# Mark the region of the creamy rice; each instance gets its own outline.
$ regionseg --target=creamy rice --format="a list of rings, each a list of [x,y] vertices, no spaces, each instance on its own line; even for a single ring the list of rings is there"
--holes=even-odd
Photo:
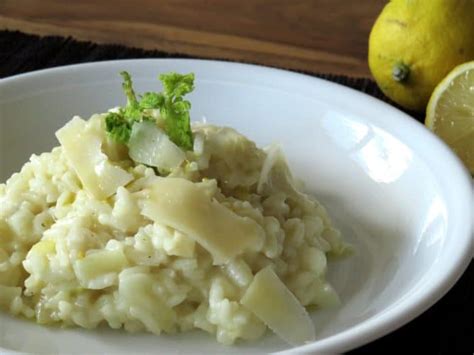
[[[106,199],[98,199],[86,191],[62,147],[56,147],[51,152],[32,156],[29,162],[0,187],[0,307],[15,315],[32,319],[39,323],[94,328],[103,323],[113,328],[123,328],[129,332],[148,331],[155,334],[182,332],[197,328],[215,335],[218,341],[230,345],[238,339],[250,340],[262,337],[267,325],[239,302],[257,271],[269,265],[303,306],[327,307],[338,303],[337,295],[325,279],[328,255],[342,255],[347,249],[338,230],[333,227],[326,211],[317,201],[296,190],[284,160],[275,148],[265,151],[232,129],[201,125],[194,127],[195,151],[187,154],[187,163],[165,177],[190,180],[215,201],[237,215],[255,222],[263,232],[261,245],[248,248],[228,262],[216,264],[210,252],[183,230],[155,222],[143,213],[149,190],[160,177],[154,169],[133,163],[124,156],[121,147],[115,146],[103,135],[102,148],[110,161],[133,175],[133,179]],[[96,115],[86,124],[101,127],[104,115]]]

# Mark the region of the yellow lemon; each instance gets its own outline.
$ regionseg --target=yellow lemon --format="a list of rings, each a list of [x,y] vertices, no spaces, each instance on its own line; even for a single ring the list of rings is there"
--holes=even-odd
[[[427,106],[426,119],[425,124],[439,136],[452,148],[465,164],[472,174],[474,174],[474,61],[472,61],[461,65],[452,70],[447,76],[436,88],[433,93]]]
[[[369,40],[369,51],[368,56],[370,69],[377,83],[385,95],[405,108],[419,111],[423,111],[435,86],[457,65],[474,59],[474,0],[392,0],[386,5],[373,26]]]

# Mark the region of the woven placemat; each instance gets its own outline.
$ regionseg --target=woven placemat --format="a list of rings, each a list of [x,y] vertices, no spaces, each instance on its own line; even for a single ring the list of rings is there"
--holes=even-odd
[[[472,262],[469,268],[452,290],[441,300],[426,312],[400,329],[382,338],[351,352],[351,354],[380,353],[390,352],[397,353],[408,351],[416,353],[420,352],[432,354],[474,353],[473,299],[474,271],[474,266]],[[65,65],[97,61],[120,59],[145,58],[192,58],[185,55],[174,53],[167,53],[156,50],[145,50],[117,45],[102,45],[60,37],[41,37],[14,31],[0,31],[0,78],[36,70]],[[332,81],[361,91],[392,104],[382,93],[374,82],[367,78],[351,78],[346,76],[318,73],[316,68],[314,73],[304,73]],[[423,113],[406,112],[422,122]]]

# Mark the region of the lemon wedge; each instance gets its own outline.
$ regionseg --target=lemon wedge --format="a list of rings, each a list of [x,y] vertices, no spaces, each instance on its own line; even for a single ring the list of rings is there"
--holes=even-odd
[[[427,107],[425,125],[448,144],[464,163],[471,173],[474,174],[474,60],[456,67],[439,83],[432,94]]]

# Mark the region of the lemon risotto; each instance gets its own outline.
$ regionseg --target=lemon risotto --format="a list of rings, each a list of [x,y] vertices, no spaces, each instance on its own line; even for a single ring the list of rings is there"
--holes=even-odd
[[[175,75],[171,84],[162,78],[165,89],[154,106],[142,103],[150,94],[137,102],[126,73],[124,86],[128,99],[127,107],[92,116],[87,122],[76,116],[56,133],[60,146],[47,153],[36,155],[5,183],[0,185],[0,308],[39,323],[94,328],[102,324],[132,332],[147,331],[157,334],[183,332],[198,328],[214,335],[220,343],[231,344],[240,339],[250,340],[260,338],[268,327],[290,344],[300,344],[314,339],[314,328],[305,306],[329,307],[339,303],[336,292],[325,279],[328,255],[343,255],[348,249],[323,206],[299,190],[291,175],[283,154],[277,146],[261,149],[234,129],[203,124],[189,125],[189,104],[181,96],[192,90],[192,77]],[[181,129],[174,123],[181,119]]]

